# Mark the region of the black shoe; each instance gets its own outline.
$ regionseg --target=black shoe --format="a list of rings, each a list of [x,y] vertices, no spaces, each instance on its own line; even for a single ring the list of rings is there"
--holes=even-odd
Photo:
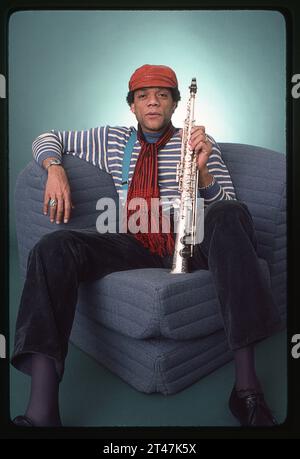
[[[12,422],[16,425],[19,426],[29,427],[33,427],[35,426],[32,420],[26,416],[21,415],[14,418]]]
[[[273,426],[279,424],[273,416],[264,399],[264,395],[258,392],[240,391],[238,392],[245,392],[245,395],[239,396],[234,386],[229,401],[229,407],[231,412],[238,420],[242,426]]]

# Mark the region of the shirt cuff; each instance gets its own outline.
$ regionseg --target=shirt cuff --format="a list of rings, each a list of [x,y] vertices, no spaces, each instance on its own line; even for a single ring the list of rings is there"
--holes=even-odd
[[[204,200],[209,200],[214,198],[218,194],[220,190],[220,186],[218,182],[217,182],[214,177],[212,181],[208,186],[204,187],[199,187],[198,190],[200,197],[206,199]]]
[[[53,158],[61,160],[62,159],[60,154],[57,153],[52,151],[44,151],[44,152],[40,154],[37,160],[38,164],[42,167],[43,165],[43,161],[48,158]]]

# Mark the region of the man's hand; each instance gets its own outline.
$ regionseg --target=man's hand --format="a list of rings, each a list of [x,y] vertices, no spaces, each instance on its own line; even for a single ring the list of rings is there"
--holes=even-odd
[[[71,196],[69,182],[65,171],[62,166],[53,165],[48,168],[48,177],[45,190],[44,199],[44,205],[43,209],[44,215],[48,215],[48,211],[50,208],[50,222],[53,223],[55,219],[57,224],[61,223],[63,218],[64,223],[68,222],[70,218],[71,210],[74,207],[71,201]],[[54,200],[58,203],[54,206],[49,205],[50,200]]]
[[[207,166],[207,162],[212,152],[212,143],[207,139],[204,126],[194,126],[191,130],[191,135],[189,143],[189,147],[194,150],[197,155],[197,166],[199,170],[199,186],[208,186],[212,182],[213,178],[211,174],[209,174]],[[182,129],[180,133],[182,137]]]
[[[205,168],[209,157],[212,152],[212,144],[207,138],[205,132],[205,126],[194,126],[191,131],[191,136],[189,144],[190,148],[195,151],[198,156],[197,161],[198,168],[201,172]]]

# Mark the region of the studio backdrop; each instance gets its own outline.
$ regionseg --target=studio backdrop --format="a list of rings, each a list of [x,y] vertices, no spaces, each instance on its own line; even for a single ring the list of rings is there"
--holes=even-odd
[[[195,107],[196,123],[205,126],[207,131],[216,141],[249,144],[268,148],[286,154],[286,27],[284,17],[277,11],[221,11],[50,11],[22,11],[12,14],[9,23],[9,63],[8,86],[9,108],[9,154],[11,273],[10,279],[11,325],[13,331],[17,305],[19,300],[18,279],[16,256],[14,192],[17,176],[32,158],[32,142],[39,134],[52,130],[81,130],[103,125],[124,126],[137,125],[126,101],[129,79],[134,70],[144,64],[163,64],[172,67],[177,75],[182,99],[172,120],[176,127],[183,127],[191,79],[196,77],[198,88]],[[13,401],[18,397],[17,384],[24,379],[13,378]],[[18,413],[23,399],[13,405],[12,411]]]

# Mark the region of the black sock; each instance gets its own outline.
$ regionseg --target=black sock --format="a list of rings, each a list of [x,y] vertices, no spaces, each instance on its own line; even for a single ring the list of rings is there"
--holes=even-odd
[[[32,354],[32,374],[30,400],[25,415],[31,419],[35,425],[42,426],[48,426],[61,425],[59,410],[58,396],[59,394],[59,383],[54,360],[42,354]]]
[[[234,352],[235,367],[236,379],[235,386],[237,391],[240,391],[240,396],[245,395],[254,391],[262,392],[261,388],[260,383],[257,376],[255,368],[255,357],[254,350],[253,346],[248,346],[243,348],[239,349]]]

